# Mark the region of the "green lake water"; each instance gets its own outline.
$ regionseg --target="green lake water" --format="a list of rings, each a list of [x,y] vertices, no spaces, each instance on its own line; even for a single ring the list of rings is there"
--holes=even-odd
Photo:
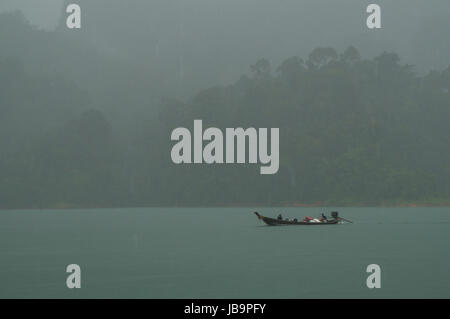
[[[265,226],[254,216],[250,208],[167,208],[0,211],[0,298],[294,298],[450,298],[450,208],[338,208],[342,217],[353,220],[354,224],[318,226],[293,226],[275,227]],[[302,218],[307,215],[317,216],[332,209],[310,208],[266,208],[257,210],[263,215],[274,216],[281,212],[285,217]],[[81,289],[67,289],[66,284],[66,267],[69,263],[81,266]],[[366,285],[366,266],[377,263],[381,268],[381,289],[368,289]]]

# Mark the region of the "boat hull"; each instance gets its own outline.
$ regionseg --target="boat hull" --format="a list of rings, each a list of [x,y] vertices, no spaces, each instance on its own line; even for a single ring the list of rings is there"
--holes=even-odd
[[[329,220],[325,222],[314,222],[296,221],[282,220],[263,216],[256,212],[254,213],[257,215],[258,219],[262,220],[264,223],[270,226],[277,226],[298,225],[310,226],[329,225],[335,225],[339,223],[339,219],[335,219]]]

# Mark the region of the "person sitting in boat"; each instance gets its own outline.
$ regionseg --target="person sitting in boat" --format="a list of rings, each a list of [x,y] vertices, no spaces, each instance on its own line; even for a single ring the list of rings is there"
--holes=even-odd
[[[304,222],[311,222],[313,219],[314,218],[310,216],[306,216],[304,220]]]
[[[282,220],[283,219],[281,213],[280,213],[277,218],[278,220]]]
[[[327,220],[327,218],[323,212],[321,215],[321,217],[322,221],[326,222]]]

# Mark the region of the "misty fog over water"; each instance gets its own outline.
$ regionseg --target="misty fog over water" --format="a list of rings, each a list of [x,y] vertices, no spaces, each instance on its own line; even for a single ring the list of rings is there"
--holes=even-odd
[[[449,114],[450,41],[446,34],[450,27],[450,1],[378,1],[382,9],[382,29],[371,30],[365,25],[367,1],[220,0],[76,1],[82,8],[82,28],[70,31],[65,25],[67,1],[24,1],[1,1],[0,11],[0,135],[6,137],[0,141],[0,208],[145,206],[152,205],[326,204],[365,205],[421,203],[447,204],[450,192]],[[254,166],[176,166],[170,160],[170,131],[179,126],[192,128],[194,119],[203,119],[205,127],[280,127],[280,171],[275,175],[261,177]]]
[[[423,71],[447,67],[450,63],[450,40],[444,35],[449,26],[450,4],[445,0],[419,1],[376,1],[383,7],[383,28],[377,31],[369,30],[365,25],[366,14],[365,9],[371,1],[341,0],[337,1],[283,0],[278,1],[266,0],[161,0],[141,1],[100,0],[94,1],[80,0],[76,2],[84,9],[83,26],[79,35],[103,53],[119,57],[137,64],[155,68],[164,79],[177,87],[177,92],[185,97],[211,85],[226,84],[236,80],[248,70],[248,66],[260,58],[266,58],[276,66],[286,58],[293,55],[306,56],[315,47],[329,46],[341,51],[350,45],[356,46],[364,57],[372,57],[384,51],[393,51],[399,54],[406,63],[414,64],[418,70]],[[29,0],[4,0],[0,6],[0,11],[21,10],[32,24],[50,30],[61,28],[64,13],[63,0],[42,0],[38,2]]]

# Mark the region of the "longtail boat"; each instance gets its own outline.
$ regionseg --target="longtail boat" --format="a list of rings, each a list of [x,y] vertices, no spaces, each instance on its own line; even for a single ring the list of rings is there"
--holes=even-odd
[[[337,212],[332,212],[332,217],[334,218],[325,220],[319,222],[307,221],[302,221],[282,219],[266,217],[261,215],[257,212],[254,212],[258,219],[263,221],[265,223],[270,226],[287,225],[306,225],[310,226],[325,225],[335,225],[343,221],[341,220],[351,222],[349,221],[339,217],[338,216]]]

